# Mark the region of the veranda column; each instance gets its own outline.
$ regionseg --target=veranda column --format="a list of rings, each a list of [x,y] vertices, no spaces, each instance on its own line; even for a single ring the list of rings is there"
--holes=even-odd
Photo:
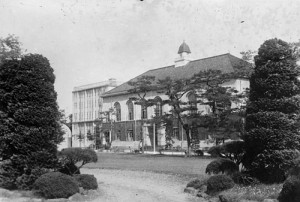
[[[153,125],[153,150],[155,154],[155,145],[156,147],[155,140],[155,122]]]

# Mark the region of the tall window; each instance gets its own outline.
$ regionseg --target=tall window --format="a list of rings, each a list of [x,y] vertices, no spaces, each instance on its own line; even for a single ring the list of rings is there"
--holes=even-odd
[[[155,116],[161,116],[162,114],[162,99],[159,97],[157,97],[155,98],[156,104],[154,107]]]
[[[130,120],[134,120],[134,106],[132,101],[128,101],[127,103],[128,109],[128,119]]]
[[[116,121],[121,121],[121,107],[119,102],[116,102],[114,105],[114,106],[116,113]]]
[[[143,105],[141,107],[141,118],[143,119],[147,119],[147,107]]]
[[[197,112],[197,99],[195,94],[194,93],[190,93],[188,96],[188,98],[189,104],[191,108],[190,113],[192,114],[196,114]]]
[[[174,127],[173,130],[173,138],[175,138],[179,140],[179,128],[178,127]]]

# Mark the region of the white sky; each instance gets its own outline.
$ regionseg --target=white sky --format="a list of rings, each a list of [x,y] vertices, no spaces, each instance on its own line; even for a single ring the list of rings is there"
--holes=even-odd
[[[179,47],[184,39],[189,46],[194,59],[212,56],[229,52],[234,55],[240,57],[240,52],[250,49],[256,51],[265,40],[276,37],[289,42],[294,42],[300,40],[300,0],[171,0],[50,0],[0,0],[0,37],[5,37],[9,34],[17,35],[28,53],[39,53],[48,58],[55,71],[56,79],[55,87],[58,94],[58,103],[61,109],[65,109],[67,114],[72,113],[72,87],[106,80],[112,78],[122,81],[126,81],[150,69],[157,68],[173,64]]]

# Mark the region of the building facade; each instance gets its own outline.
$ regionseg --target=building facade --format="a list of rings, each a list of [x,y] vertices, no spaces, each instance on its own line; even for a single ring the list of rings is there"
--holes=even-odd
[[[118,85],[117,81],[114,79],[110,79],[106,81],[75,87],[72,93],[73,112],[72,133],[72,147],[87,147],[94,143],[93,141],[89,141],[87,137],[87,133],[89,132],[92,134],[94,134],[95,123],[99,117],[99,115],[102,110],[103,104],[103,100],[101,96],[106,92],[114,88]]]
[[[144,108],[139,105],[135,105],[129,98],[137,96],[128,92],[132,87],[126,82],[107,92],[102,95],[103,99],[103,111],[113,110],[113,115],[109,122],[103,124],[103,130],[107,142],[112,143],[112,145],[126,145],[126,141],[130,146],[130,142],[143,140],[145,145],[165,145],[166,141],[165,136],[166,128],[162,126],[152,125],[146,124],[147,120],[152,119],[157,113],[161,114],[166,112],[167,113],[171,110],[170,106],[161,104],[161,101],[167,99],[166,95],[155,92],[147,92],[146,99],[157,99],[157,105],[148,108]],[[190,78],[195,74],[207,70],[220,70],[225,73],[232,72],[239,68],[251,68],[251,65],[247,62],[228,53],[221,55],[195,60],[191,60],[191,52],[189,47],[184,41],[180,46],[178,52],[178,56],[175,60],[174,65],[150,70],[129,81],[134,81],[138,78],[144,76],[154,76],[156,81],[169,77],[174,80],[184,78]],[[186,136],[185,132],[180,124],[174,120],[173,129],[173,134],[174,146],[186,147]],[[240,92],[244,91],[247,88],[249,88],[249,81],[242,78],[240,79],[235,79],[223,84],[223,86],[233,87]],[[208,135],[204,128],[195,128],[195,130],[191,132],[199,136],[200,142],[200,148],[202,143],[202,147],[209,147],[209,145],[205,145]],[[197,104],[197,113],[210,113],[211,109],[206,105]],[[192,93],[188,93],[181,99],[184,101],[188,101],[192,103],[197,98]]]

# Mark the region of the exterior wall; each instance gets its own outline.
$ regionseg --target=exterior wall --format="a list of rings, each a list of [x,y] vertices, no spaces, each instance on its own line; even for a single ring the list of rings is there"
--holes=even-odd
[[[69,128],[64,124],[62,124],[61,127],[64,133],[63,137],[64,139],[61,143],[57,145],[59,151],[60,151],[65,148],[70,148],[71,146],[71,132]]]
[[[86,135],[89,130],[94,135],[95,120],[99,118],[99,114],[102,110],[103,100],[101,95],[117,86],[116,80],[110,78],[110,80],[98,83],[75,87],[72,94],[73,98],[73,118],[72,129],[73,133],[72,138],[72,147],[87,147],[94,143],[88,140]],[[77,139],[79,134],[86,136],[81,142]]]

